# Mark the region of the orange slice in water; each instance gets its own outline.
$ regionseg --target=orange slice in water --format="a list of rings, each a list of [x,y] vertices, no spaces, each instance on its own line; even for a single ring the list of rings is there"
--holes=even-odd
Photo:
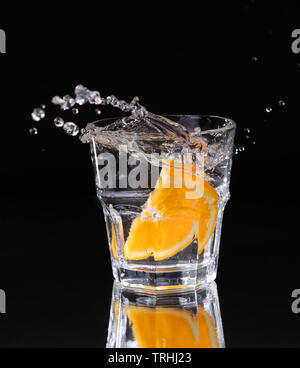
[[[162,260],[171,257],[192,243],[196,237],[198,241],[198,253],[200,254],[208,242],[215,228],[218,212],[218,207],[217,203],[219,196],[215,189],[208,183],[194,166],[174,162],[168,160],[164,160],[164,164],[155,188],[151,193],[147,201],[143,207],[142,213],[133,221],[124,249],[125,258],[129,260],[140,260],[153,256],[155,260]]]
[[[134,306],[129,306],[125,309],[132,325],[133,332],[139,348],[218,348],[219,344],[217,332],[213,319],[201,306],[198,306],[198,312],[194,316],[191,311],[177,308],[155,307],[157,308]]]
[[[115,233],[114,227],[112,224],[112,235],[111,244],[112,254],[115,259],[118,259],[117,246],[116,238]]]

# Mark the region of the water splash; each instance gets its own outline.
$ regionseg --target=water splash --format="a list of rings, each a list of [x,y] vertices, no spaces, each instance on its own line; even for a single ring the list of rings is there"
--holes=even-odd
[[[110,95],[106,97],[102,97],[99,91],[89,89],[79,83],[74,90],[74,97],[68,94],[62,97],[58,96],[54,96],[51,101],[55,105],[59,106],[62,111],[72,110],[73,114],[77,115],[79,113],[79,109],[75,105],[81,106],[85,104],[98,105],[110,105],[126,113],[129,113],[128,121],[133,120],[136,125],[139,120],[147,118],[147,124],[155,130],[163,132],[167,134],[171,133],[176,134],[182,138],[188,140],[189,136],[186,131],[185,128],[160,116],[148,112],[145,107],[141,105],[137,96],[132,99],[130,103],[124,100],[119,100],[115,95]],[[69,134],[73,136],[77,135],[79,132],[79,127],[73,122],[64,123],[62,118],[54,118],[54,124],[58,127],[62,127]],[[45,112],[40,108],[35,108],[32,114],[33,120],[37,121],[45,117]],[[102,110],[98,109],[95,109],[96,114],[100,115]]]

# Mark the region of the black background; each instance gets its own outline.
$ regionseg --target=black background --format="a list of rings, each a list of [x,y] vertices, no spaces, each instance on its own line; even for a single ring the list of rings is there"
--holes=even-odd
[[[71,93],[75,85],[80,83],[126,100],[138,95],[148,109],[154,112],[214,114],[233,118],[239,126],[237,144],[246,144],[246,151],[234,157],[231,190],[232,195],[225,212],[217,281],[226,345],[230,347],[299,347],[300,316],[291,312],[291,292],[300,286],[298,270],[299,242],[297,234],[299,201],[298,195],[300,56],[292,53],[292,30],[300,27],[300,8],[296,1],[246,1],[176,2],[68,3],[20,2],[9,7],[1,4],[0,26],[7,34],[7,54],[0,54],[1,179],[0,288],[7,292],[7,314],[0,315],[0,347],[105,347],[112,283],[110,263],[102,211],[96,199],[88,147],[51,125],[56,110],[49,108],[45,121],[33,124],[30,117],[33,107],[49,101],[53,95]],[[75,118],[81,127],[98,116],[87,111]],[[243,130],[250,126],[255,146],[243,141]],[[40,131],[36,137],[27,132],[34,124]],[[280,99],[287,103],[284,107],[277,106]],[[273,108],[271,114],[264,111],[269,105]]]

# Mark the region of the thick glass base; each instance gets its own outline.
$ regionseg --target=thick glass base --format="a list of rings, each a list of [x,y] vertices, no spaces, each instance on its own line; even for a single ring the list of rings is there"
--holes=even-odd
[[[210,258],[209,262],[192,265],[181,265],[169,267],[159,267],[135,265],[130,265],[130,268],[124,268],[113,261],[113,270],[114,278],[125,287],[128,288],[140,289],[152,291],[158,291],[163,290],[164,292],[191,289],[203,284],[209,283],[215,280],[217,268],[217,260],[213,258]]]

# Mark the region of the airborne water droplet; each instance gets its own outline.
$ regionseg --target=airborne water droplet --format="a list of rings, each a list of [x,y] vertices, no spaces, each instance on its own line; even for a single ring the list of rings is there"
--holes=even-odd
[[[43,109],[39,107],[38,108],[34,108],[33,112],[32,112],[31,116],[34,121],[39,121],[45,117],[45,113]]]
[[[88,100],[90,104],[100,105],[102,103],[102,99],[99,92],[97,91],[89,91],[89,95]]]
[[[54,119],[54,123],[56,127],[62,127],[64,125],[64,121],[63,118],[59,117],[57,117]]]
[[[64,124],[63,129],[70,135],[75,136],[79,133],[79,129],[77,125],[75,123],[71,122],[68,122]]]
[[[60,105],[65,101],[60,97],[58,96],[54,96],[51,101],[51,102],[56,105]]]
[[[74,99],[69,95],[65,95],[63,98],[63,102],[60,104],[61,110],[68,110],[76,104],[75,99]]]
[[[37,135],[38,133],[38,132],[37,128],[33,127],[29,129],[29,133],[32,135]]]

